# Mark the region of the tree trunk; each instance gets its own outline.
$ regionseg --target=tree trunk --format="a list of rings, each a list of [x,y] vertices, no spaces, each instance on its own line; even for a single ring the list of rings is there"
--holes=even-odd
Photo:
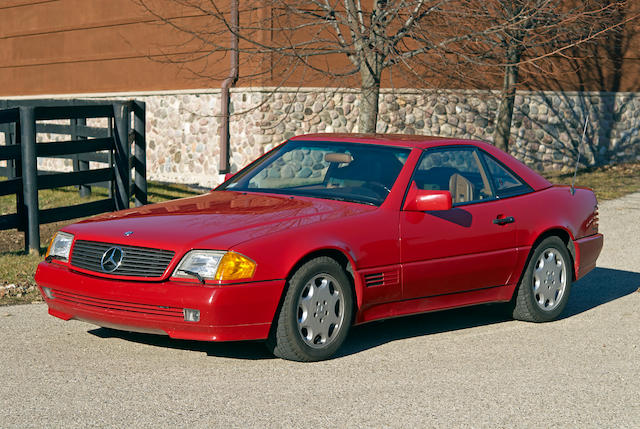
[[[379,96],[380,88],[380,76],[375,76],[367,66],[363,64],[360,71],[361,77],[361,96],[358,123],[358,130],[362,133],[375,133],[377,125]]]
[[[605,86],[601,88],[599,107],[599,130],[597,133],[597,146],[594,152],[596,165],[604,165],[610,162],[614,148],[612,144],[613,134],[617,121],[617,117],[621,107],[616,105],[616,94],[620,91],[623,74],[623,67],[625,59],[625,45],[626,25],[623,25],[621,28],[609,36],[610,44],[606,47],[608,56],[612,64],[609,78],[605,82]],[[619,24],[623,22],[626,16],[624,9],[620,8],[616,21]],[[630,100],[627,96],[621,100]],[[623,107],[625,102],[621,102]]]
[[[511,127],[519,70],[518,65],[521,55],[520,49],[515,48],[508,49],[507,60],[508,65],[505,68],[505,73],[500,103],[497,112],[494,135],[494,145],[503,151],[508,152],[509,148],[510,131]]]

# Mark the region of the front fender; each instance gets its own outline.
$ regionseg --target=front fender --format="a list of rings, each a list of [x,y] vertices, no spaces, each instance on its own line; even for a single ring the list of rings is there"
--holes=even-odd
[[[400,257],[398,219],[399,213],[391,209],[379,208],[373,211],[345,218],[294,228],[267,236],[263,236],[238,244],[231,249],[256,261],[257,267],[254,280],[258,281],[287,278],[300,262],[313,255],[329,252],[340,252],[349,262],[353,270],[358,305],[362,305],[363,288],[357,272],[366,268],[399,264]]]

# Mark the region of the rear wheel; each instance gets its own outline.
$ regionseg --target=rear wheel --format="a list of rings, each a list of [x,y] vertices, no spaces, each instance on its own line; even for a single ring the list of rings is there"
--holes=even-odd
[[[536,322],[551,321],[559,316],[567,304],[572,283],[572,262],[564,242],[558,237],[547,237],[536,247],[528,264],[517,291],[513,313],[513,317],[520,320]]]
[[[345,340],[352,321],[353,309],[353,296],[349,281],[342,267],[334,260],[328,257],[319,257],[308,262],[298,269],[289,281],[289,287],[276,322],[276,326],[268,345],[275,355],[285,359],[299,361],[314,361],[326,359],[335,353]]]

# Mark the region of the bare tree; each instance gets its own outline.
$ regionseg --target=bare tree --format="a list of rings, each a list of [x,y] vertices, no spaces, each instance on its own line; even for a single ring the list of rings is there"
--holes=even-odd
[[[605,13],[599,29],[612,28],[607,33],[595,40],[569,49],[561,64],[556,63],[562,72],[551,73],[546,64],[540,66],[547,69],[548,73],[534,76],[526,85],[532,89],[539,88],[543,82],[553,89],[561,88],[576,91],[570,94],[558,94],[562,99],[560,103],[554,103],[551,97],[545,93],[540,94],[551,115],[565,118],[558,123],[559,132],[569,136],[570,144],[563,149],[570,158],[576,160],[579,151],[582,152],[581,163],[585,165],[598,165],[607,164],[619,153],[623,153],[637,142],[637,136],[640,131],[637,125],[620,129],[617,125],[628,109],[632,109],[634,95],[629,93],[640,91],[640,65],[634,51],[640,44],[640,22],[636,19],[629,20],[640,13],[640,5],[627,2],[618,2],[610,0],[598,0]],[[585,118],[589,118],[588,131],[583,141],[582,134]],[[546,130],[543,123],[539,125],[541,129]],[[565,107],[561,112],[560,105]]]
[[[616,24],[602,24],[604,13],[612,7],[612,2],[603,5],[601,0],[577,0],[568,3],[563,0],[373,0],[364,6],[361,0],[248,0],[241,2],[240,25],[236,28],[229,21],[228,0],[170,0],[184,15],[201,17],[199,24],[169,16],[166,12],[166,0],[134,0],[165,23],[190,36],[190,43],[199,45],[193,55],[180,58],[181,63],[197,62],[202,68],[192,70],[199,76],[215,78],[202,63],[228,50],[228,33],[234,32],[240,39],[239,49],[242,56],[252,67],[240,67],[244,78],[267,74],[280,85],[297,81],[298,86],[320,75],[320,81],[359,86],[361,93],[358,126],[359,132],[376,132],[378,100],[382,83],[433,86],[436,81],[426,77],[439,73],[484,87],[495,82],[495,76],[502,75],[502,94],[495,121],[494,144],[508,151],[515,94],[522,68],[529,74],[539,69],[539,63],[553,56],[563,56],[571,48],[593,40]],[[392,69],[395,82],[389,82]]]
[[[455,63],[449,61],[446,67],[456,71],[457,78],[468,85],[485,88],[493,76],[501,76],[501,93],[495,121],[494,144],[504,150],[508,150],[516,91],[523,79],[530,81],[534,76],[539,85],[545,87],[544,79],[553,77],[554,65],[561,59],[569,58],[576,49],[583,45],[592,44],[637,16],[613,19],[612,12],[626,3],[621,1],[576,0],[572,2],[561,0],[463,0],[442,10],[454,29],[463,33],[480,28],[484,29],[478,38],[446,45],[443,50]]]
[[[465,32],[435,31],[446,27],[445,5],[455,9],[461,0],[374,0],[364,6],[360,0],[248,0],[241,2],[240,24],[237,28],[237,35],[240,39],[240,52],[254,67],[244,67],[242,71],[267,73],[273,69],[279,84],[295,81],[294,71],[300,71],[306,80],[321,75],[320,80],[359,86],[361,91],[358,126],[359,132],[375,132],[378,113],[378,99],[385,72],[392,70],[406,82],[420,81],[427,63],[419,59],[428,52],[440,50],[465,40],[474,40],[496,30],[492,28],[468,27]],[[227,38],[222,36],[233,28],[229,21],[228,1],[171,0],[183,9],[184,14],[206,18],[208,25],[194,25],[191,21],[182,22],[163,13],[163,2],[156,0],[134,0],[150,13],[181,32],[191,35],[191,42],[200,45],[193,56],[185,56],[179,60],[186,64],[228,50]],[[194,71],[200,76],[206,76],[206,67]],[[259,61],[270,61],[267,66],[255,67]],[[305,83],[298,80],[297,85]]]

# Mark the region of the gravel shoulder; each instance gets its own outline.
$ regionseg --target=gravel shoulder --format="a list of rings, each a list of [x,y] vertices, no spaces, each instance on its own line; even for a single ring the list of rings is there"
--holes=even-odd
[[[640,427],[640,265],[640,192],[600,204],[600,229],[605,235],[605,245],[596,270],[574,285],[568,307],[560,320],[542,325],[502,319],[490,305],[390,320],[354,328],[341,355],[331,361],[308,364],[292,363],[270,357],[260,343],[215,344],[170,340],[163,337],[110,331],[77,321],[64,322],[47,315],[45,304],[0,307],[0,348],[1,352],[0,427],[102,427],[106,426],[281,427],[624,427]]]

